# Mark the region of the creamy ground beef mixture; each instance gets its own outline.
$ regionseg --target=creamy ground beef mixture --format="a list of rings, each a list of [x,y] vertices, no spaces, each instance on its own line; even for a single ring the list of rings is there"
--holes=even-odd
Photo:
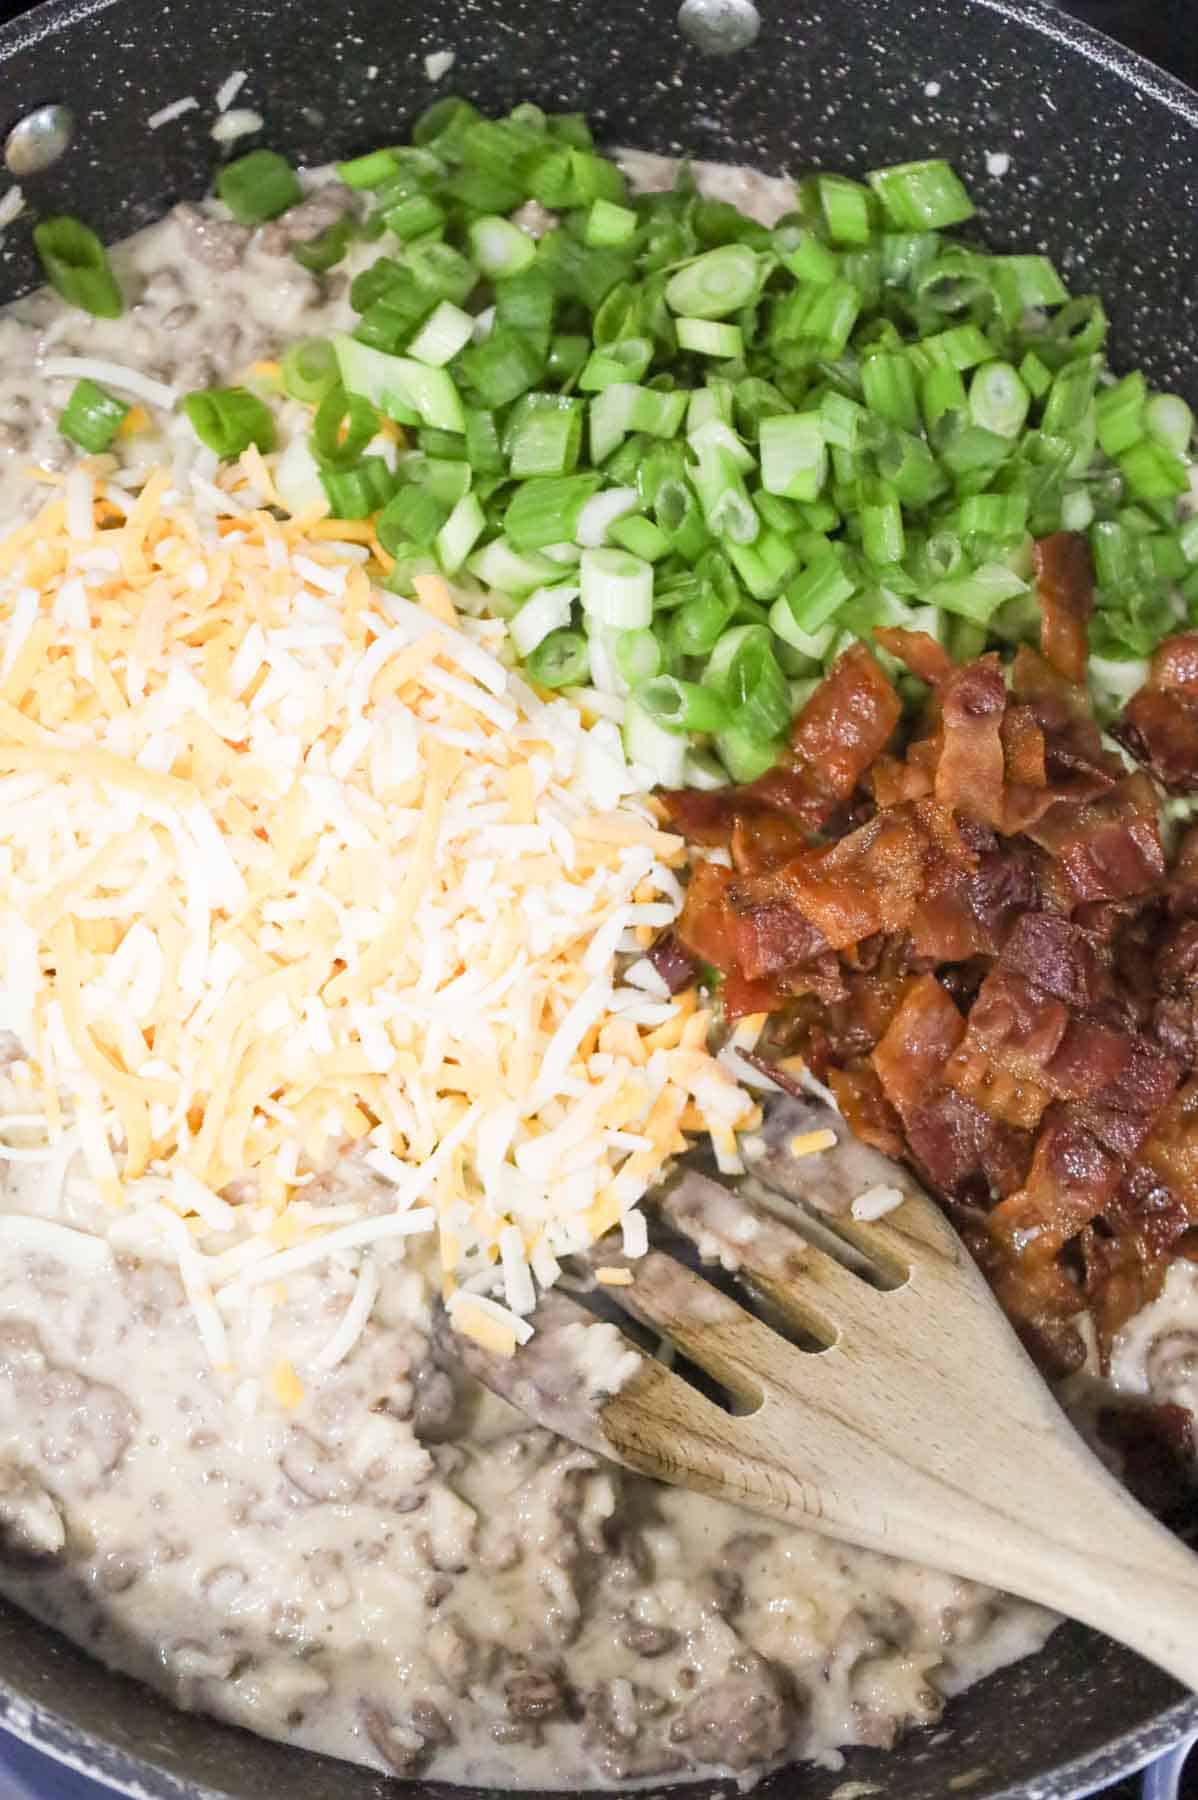
[[[0,1589],[117,1667],[142,1677],[182,1705],[383,1770],[489,1785],[590,1785],[755,1770],[787,1757],[833,1760],[840,1745],[891,1745],[904,1729],[934,1721],[953,1692],[1043,1643],[1051,1616],[975,1585],[767,1523],[704,1497],[659,1488],[538,1429],[463,1374],[432,1314],[434,1287],[409,1239],[378,1243],[379,1295],[369,1325],[341,1362],[320,1359],[356,1288],[352,1264],[336,1259],[292,1278],[277,1305],[250,1312],[230,1344],[241,1370],[291,1365],[305,1376],[298,1405],[260,1382],[211,1370],[173,1264],[109,1213],[74,1160],[20,1160],[25,1130],[10,1126],[0,1213]],[[313,277],[287,254],[294,235],[312,236],[354,198],[321,175],[305,207],[253,235],[204,207],[187,206],[114,253],[114,268],[134,302],[124,320],[95,321],[42,292],[0,316],[0,515],[29,510],[25,466],[67,467],[71,453],[54,424],[73,382],[39,373],[47,356],[105,356],[183,389],[232,379],[292,339],[350,324],[346,268]],[[1163,1295],[1128,1332],[1115,1371],[1130,1389],[1191,1405],[1198,1396],[1198,1276],[1179,1267]],[[377,1177],[348,1157],[321,1179],[322,1200],[388,1205]],[[195,451],[188,426],[176,423],[128,442],[127,471]],[[712,190],[776,217],[789,192],[756,176],[719,171]],[[646,158],[635,173],[658,186],[671,165]],[[0,1110],[19,1113],[22,1098],[8,1085]]]

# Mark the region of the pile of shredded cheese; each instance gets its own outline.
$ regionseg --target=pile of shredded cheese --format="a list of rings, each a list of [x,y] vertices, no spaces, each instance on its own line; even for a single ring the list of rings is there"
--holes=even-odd
[[[36,518],[0,543],[0,1021],[22,1045],[12,1073],[24,1116],[43,1118],[48,1153],[73,1142],[111,1207],[149,1209],[172,1248],[212,1362],[225,1364],[224,1301],[337,1255],[358,1258],[359,1284],[331,1354],[335,1362],[362,1329],[379,1287],[367,1247],[380,1237],[428,1243],[454,1324],[500,1352],[526,1340],[537,1291],[558,1279],[560,1258],[619,1226],[628,1255],[647,1247],[639,1201],[690,1133],[709,1132],[724,1167],[737,1168],[735,1133],[761,1116],[728,1063],[708,1053],[709,1019],[692,992],[672,999],[640,952],[681,907],[682,839],[663,831],[612,722],[532,692],[504,663],[502,622],[460,615],[440,578],[424,579],[418,605],[375,587],[365,529],[313,517],[283,521],[251,500],[206,510],[160,469],[133,495],[91,463],[72,470]],[[315,1176],[349,1153],[387,1184],[388,1206],[323,1212],[302,1197]],[[269,476],[251,451],[240,489],[270,498]]]

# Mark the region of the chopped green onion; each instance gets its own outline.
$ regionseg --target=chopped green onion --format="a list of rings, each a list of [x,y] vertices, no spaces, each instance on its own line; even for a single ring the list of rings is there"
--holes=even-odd
[[[694,353],[727,360],[738,358],[743,354],[744,343],[742,330],[737,324],[683,317],[678,319],[676,326],[677,340],[680,348]]]
[[[449,214],[429,193],[417,192],[408,194],[382,211],[381,216],[386,227],[405,244],[445,229]]]
[[[625,515],[609,527],[607,537],[614,544],[649,562],[656,562],[668,554],[671,548],[670,538],[655,522],[640,515]]]
[[[316,406],[339,381],[338,361],[332,344],[325,338],[307,338],[291,343],[284,352],[281,361],[281,378],[284,391],[291,397],[307,405]]]
[[[603,247],[618,247],[627,244],[635,235],[637,228],[637,214],[629,208],[601,198],[594,201],[587,216],[584,232],[585,241],[588,245]]]
[[[611,653],[618,675],[627,688],[634,689],[658,676],[662,663],[661,644],[653,631],[645,629],[614,632],[611,641]]]
[[[498,215],[485,215],[473,220],[467,227],[467,238],[474,261],[487,277],[498,279],[519,273],[530,266],[536,258],[536,242],[510,220]]]
[[[825,285],[837,277],[840,267],[839,258],[808,226],[783,220],[779,222],[773,233],[774,248],[784,266],[801,281],[817,285]]]
[[[299,179],[291,165],[278,153],[267,149],[257,149],[228,164],[218,173],[216,181],[217,193],[235,219],[241,224],[256,225],[269,221],[298,204],[304,197]]]
[[[1187,468],[1180,456],[1153,439],[1145,438],[1136,443],[1117,459],[1130,493],[1139,500],[1167,500],[1186,492],[1190,483]]]
[[[510,473],[515,477],[569,475],[577,465],[582,443],[582,406],[577,402],[564,407],[538,408],[526,413],[511,434],[508,449]]]
[[[719,732],[731,722],[727,703],[718,690],[699,683],[684,681],[670,675],[659,675],[637,687],[635,699],[655,723],[672,732]]]
[[[58,420],[58,428],[61,434],[92,455],[108,450],[130,408],[97,383],[85,378],[77,382]]]
[[[1163,393],[1152,396],[1145,406],[1144,423],[1148,435],[1168,450],[1182,457],[1187,453],[1194,428],[1194,414],[1186,402],[1178,395]]]
[[[352,215],[345,214],[312,239],[295,243],[292,249],[293,258],[303,267],[313,273],[324,273],[337,265],[346,255],[350,244],[356,233],[356,225]]]
[[[497,327],[488,339],[464,349],[457,361],[457,368],[478,394],[484,406],[493,409],[508,404],[535,386],[544,371],[547,349],[543,351],[522,332],[506,327]]]
[[[932,364],[946,364],[955,369],[965,371],[991,359],[994,354],[994,345],[974,322],[949,328],[922,338],[917,347],[920,357],[926,359]]]
[[[471,553],[466,565],[472,574],[495,595],[509,595],[517,598],[545,585],[561,579],[561,570],[549,558],[534,551],[520,552],[503,538],[497,538]]]
[[[861,509],[862,550],[868,561],[880,567],[901,562],[905,552],[905,535],[901,506],[896,495],[879,483],[879,491],[874,499],[863,502]]]
[[[506,469],[506,459],[494,415],[489,411],[472,408],[465,413],[465,446],[467,459],[476,474],[486,476],[502,474]]]
[[[359,519],[369,517],[387,503],[395,489],[395,478],[382,457],[368,457],[350,469],[326,467],[320,470],[320,480],[334,518]]]
[[[960,615],[981,625],[987,624],[995,610],[1006,601],[1027,591],[1027,583],[1003,564],[982,564],[968,575],[948,577],[933,584],[926,593],[926,603],[945,611]]]
[[[1031,397],[1014,367],[1008,362],[997,360],[985,364],[976,371],[970,384],[968,399],[970,417],[977,426],[1003,437],[1015,438],[1022,429],[1027,416]]]
[[[530,678],[535,684],[552,689],[582,685],[586,682],[589,672],[589,654],[586,639],[576,631],[562,629],[551,632],[539,642],[528,657],[527,667]]]
[[[474,318],[446,299],[439,303],[407,347],[407,354],[418,361],[436,367],[442,367],[449,362],[470,342],[474,327]]]
[[[259,398],[243,387],[198,390],[185,395],[182,405],[197,437],[223,460],[238,456],[253,443],[264,453],[273,450],[275,442],[275,422],[270,410]]]
[[[841,175],[822,173],[802,180],[799,187],[800,201],[815,208],[831,241],[838,245],[863,245],[868,243],[872,232],[876,203],[868,188]]]
[[[546,476],[525,481],[516,490],[504,514],[504,531],[509,542],[517,551],[536,550],[574,538],[582,509],[595,493],[601,480],[597,473],[574,475]]]
[[[737,726],[733,725],[715,737],[715,750],[734,783],[752,782],[765,773],[776,762],[782,745],[777,742],[770,742],[752,737]]]
[[[550,382],[559,384],[563,389],[574,386],[588,358],[590,347],[588,339],[579,333],[558,333],[551,338],[546,366],[546,377]]]
[[[1028,514],[1027,495],[1019,493],[1003,494],[986,493],[967,498],[962,504],[960,511],[960,530],[964,536],[975,535],[997,539],[1004,539],[1023,535],[1026,530]]]
[[[765,491],[792,500],[816,500],[827,479],[827,446],[822,416],[816,412],[785,412],[761,421],[761,482]]]
[[[894,224],[900,230],[916,231],[937,230],[963,222],[974,215],[975,207],[960,179],[948,163],[939,159],[905,163],[873,171],[866,178]]]
[[[691,319],[710,320],[721,319],[747,305],[756,297],[760,276],[758,256],[742,244],[728,244],[707,252],[684,265],[668,282],[665,289],[666,303],[675,314]]]
[[[653,566],[623,549],[602,547],[583,550],[580,566],[581,600],[584,612],[599,625],[625,630],[646,628],[651,624],[653,608]]]
[[[466,493],[457,501],[436,538],[435,545],[438,559],[445,574],[451,576],[457,573],[486,529],[486,518],[481,503],[473,493]]]
[[[579,376],[579,388],[585,392],[596,392],[618,383],[637,383],[648,369],[653,357],[654,346],[649,338],[630,337],[592,351]]]
[[[400,165],[392,152],[386,149],[380,149],[340,163],[335,166],[338,179],[346,185],[356,190],[377,188],[397,173]]]
[[[880,351],[863,359],[860,372],[864,402],[873,413],[904,430],[916,432],[920,429],[920,415],[915,370],[910,358],[900,352]]]
[[[116,318],[123,313],[123,299],[103,244],[92,230],[77,219],[66,214],[45,219],[33,228],[34,245],[50,285],[70,304],[79,307],[97,317]]]
[[[1009,321],[1017,322],[1026,310],[1061,305],[1069,299],[1068,292],[1050,260],[1046,256],[1035,254],[1018,254],[990,258],[994,287]]]
[[[327,390],[316,411],[313,429],[313,443],[318,459],[327,466],[350,468],[357,462],[363,451],[376,434],[378,422],[374,407],[362,396],[347,394],[338,383]]]
[[[539,588],[524,599],[509,622],[509,634],[519,655],[525,658],[552,632],[565,630],[569,626],[573,602],[578,596],[578,588],[564,583]]]
[[[783,597],[799,630],[809,635],[815,632],[837,613],[856,591],[856,584],[835,555],[828,554],[813,562],[790,586]]]
[[[1112,385],[1099,390],[1095,401],[1098,442],[1106,456],[1115,459],[1144,435],[1147,386],[1143,373],[1135,371]]]
[[[410,544],[422,549],[430,548],[449,518],[451,509],[423,487],[412,484],[399,487],[377,518],[376,531],[383,548],[394,555],[402,544]]]
[[[630,696],[626,703],[623,733],[627,759],[651,775],[656,784],[668,787],[677,786],[683,781],[687,762],[687,738],[685,733],[667,728],[659,723],[640,703],[636,696]]]
[[[790,696],[784,675],[768,643],[756,636],[743,642],[732,659],[723,693],[732,714],[731,723],[752,740],[764,741],[776,738],[789,724],[791,715]]]
[[[456,386],[445,370],[431,367],[412,358],[386,354],[339,333],[333,340],[343,383],[347,391],[370,400],[378,409],[401,424],[422,424],[458,434],[465,431],[465,414]]]

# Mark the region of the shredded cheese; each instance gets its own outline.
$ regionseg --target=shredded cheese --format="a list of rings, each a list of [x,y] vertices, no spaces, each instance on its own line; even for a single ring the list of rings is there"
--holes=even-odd
[[[722,1166],[736,1167],[735,1132],[760,1121],[760,1109],[706,1048],[710,1019],[691,992],[672,998],[644,975],[624,979],[642,935],[674,919],[682,899],[683,840],[662,829],[611,721],[531,690],[507,668],[503,622],[461,614],[440,577],[420,577],[415,603],[376,589],[352,523],[276,518],[253,498],[271,486],[257,453],[184,504],[160,469],[114,513],[98,476],[69,485],[0,546],[0,942],[0,1021],[22,1038],[23,1117],[45,1120],[47,1148],[72,1131],[99,1189],[126,1218],[147,1215],[175,1255],[200,1335],[216,1367],[230,1360],[225,1322],[240,1307],[261,1324],[261,1299],[333,1258],[356,1275],[344,1313],[313,1365],[334,1368],[367,1326],[388,1258],[430,1255],[455,1327],[502,1354],[526,1341],[538,1292],[558,1279],[561,1259],[617,1227],[629,1257],[648,1249],[640,1201],[693,1131],[708,1131]],[[371,1208],[312,1207],[304,1189],[348,1154],[376,1184]],[[299,1405],[303,1383],[276,1367],[269,1386],[280,1406]]]
[[[822,1129],[794,1135],[790,1140],[789,1149],[791,1155],[798,1158],[819,1154],[836,1146],[837,1140],[835,1133],[829,1129]]]

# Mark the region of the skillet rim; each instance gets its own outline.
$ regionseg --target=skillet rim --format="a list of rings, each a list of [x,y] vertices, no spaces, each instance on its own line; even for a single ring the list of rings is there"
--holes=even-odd
[[[85,1775],[139,1800],[236,1800],[228,1791],[183,1781],[155,1763],[134,1757],[105,1738],[19,1692],[0,1670],[0,1727],[33,1749]],[[1044,0],[966,0],[966,9],[990,16],[1059,46],[1074,61],[1103,70],[1198,133],[1198,92],[1138,54]],[[987,1800],[1078,1800],[1103,1785],[1140,1770],[1198,1728],[1198,1694],[1170,1703],[1134,1728],[1041,1774],[990,1792]],[[124,0],[41,0],[40,4],[0,24],[0,68],[12,56],[66,32],[97,28],[104,15],[119,10]],[[670,1794],[732,1792],[729,1784],[708,1782],[660,1784]],[[788,0],[763,0],[763,7],[784,10]],[[585,1790],[592,1800],[620,1790]],[[440,1791],[449,1796],[453,1790],[440,1783]]]

